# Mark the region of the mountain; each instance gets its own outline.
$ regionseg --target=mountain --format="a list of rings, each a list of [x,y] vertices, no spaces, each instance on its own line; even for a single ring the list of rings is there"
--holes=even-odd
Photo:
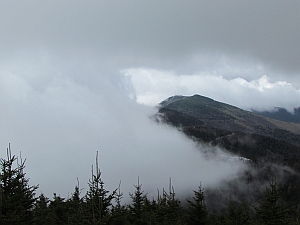
[[[281,121],[263,116],[253,112],[246,111],[231,105],[216,101],[210,98],[198,95],[192,96],[173,96],[160,103],[159,108],[158,117],[165,122],[174,126],[181,130],[187,135],[199,141],[204,142],[216,146],[220,146],[233,153],[237,154],[242,157],[248,158],[254,161],[263,158],[278,162],[279,161],[292,167],[300,171],[300,167],[298,161],[300,158],[300,124]]]
[[[193,96],[173,96],[161,102],[158,108],[158,112],[155,116],[158,122],[166,123],[181,131],[196,142],[205,143],[214,148],[207,148],[214,151],[215,147],[219,147],[241,158],[249,159],[246,162],[249,167],[243,172],[231,179],[225,179],[221,186],[206,188],[206,197],[208,206],[212,209],[219,209],[222,204],[226,205],[231,198],[241,203],[247,201],[254,203],[263,197],[260,190],[265,190],[266,183],[275,179],[279,184],[279,190],[284,204],[290,207],[298,207],[300,200],[300,124],[290,122],[286,122],[270,118],[261,113],[247,111],[231,105],[216,101],[210,98],[198,95]],[[277,116],[287,114],[278,110]],[[224,192],[230,199],[224,197]]]
[[[266,117],[271,118],[278,120],[287,122],[291,122],[300,124],[300,107],[294,109],[293,113],[290,112],[284,108],[279,107],[275,107],[274,110],[268,111],[262,111],[252,110],[252,112]]]

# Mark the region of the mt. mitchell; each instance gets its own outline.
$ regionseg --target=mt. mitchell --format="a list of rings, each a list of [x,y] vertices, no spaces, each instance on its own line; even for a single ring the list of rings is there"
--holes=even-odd
[[[281,121],[259,115],[259,112],[251,112],[223,103],[214,100],[200,95],[188,96],[173,96],[160,103],[158,112],[155,118],[176,127],[182,131],[187,135],[198,141],[204,142],[214,146],[220,146],[228,151],[243,157],[256,161],[262,158],[286,164],[299,171],[300,167],[297,162],[300,158],[300,124]]]

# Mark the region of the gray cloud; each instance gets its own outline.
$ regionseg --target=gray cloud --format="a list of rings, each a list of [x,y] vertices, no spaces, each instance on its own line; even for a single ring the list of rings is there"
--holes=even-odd
[[[79,1],[53,1],[49,2],[29,1],[18,3],[3,1],[1,8],[1,37],[3,57],[12,52],[33,48],[45,48],[59,55],[72,56],[79,54],[86,54],[100,59],[106,64],[111,64],[112,67],[136,66],[157,67],[168,69],[187,69],[193,67],[200,70],[198,63],[189,60],[197,55],[214,54],[223,54],[236,58],[245,57],[261,62],[272,71],[280,70],[285,76],[294,75],[299,75],[300,68],[298,63],[300,48],[298,44],[300,37],[300,29],[298,25],[300,14],[300,1],[249,1],[245,2],[225,1],[163,1],[125,1],[95,2],[83,3]]]
[[[0,1],[0,77],[1,135],[0,142],[3,149],[11,142],[14,152],[22,151],[24,157],[28,158],[27,169],[33,183],[40,183],[43,192],[56,191],[64,195],[63,191],[70,191],[76,183],[76,175],[82,183],[86,182],[97,149],[100,153],[100,166],[110,186],[117,187],[119,179],[126,179],[128,187],[135,183],[137,176],[150,181],[155,177],[154,188],[159,188],[162,182],[167,182],[166,177],[174,177],[173,181],[193,186],[201,180],[205,183],[213,182],[236,171],[230,164],[216,161],[210,162],[204,160],[193,144],[178,133],[165,127],[153,124],[147,117],[155,111],[128,99],[128,87],[121,71],[131,68],[145,68],[172,71],[176,74],[199,74],[214,71],[226,80],[240,77],[248,81],[254,80],[266,75],[274,82],[281,80],[288,81],[299,87],[299,30],[299,1],[282,2],[278,1],[251,1],[246,2],[224,1],[96,1],[83,2],[78,0],[55,1],[40,1],[31,0],[19,2]],[[204,169],[212,167],[221,169],[208,176]],[[295,97],[292,91],[287,96]],[[193,184],[186,180],[181,180],[189,178]],[[1,157],[5,156],[3,151]]]

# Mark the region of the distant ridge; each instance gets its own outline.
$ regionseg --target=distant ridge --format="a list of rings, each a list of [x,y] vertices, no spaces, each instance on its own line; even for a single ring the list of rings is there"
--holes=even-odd
[[[291,122],[300,124],[300,107],[296,108],[294,108],[294,112],[292,113],[291,113],[287,110],[284,108],[279,107],[275,107],[274,110],[268,111],[263,111],[253,110],[251,111],[257,114],[262,115],[266,117],[271,118],[278,120],[287,122]]]

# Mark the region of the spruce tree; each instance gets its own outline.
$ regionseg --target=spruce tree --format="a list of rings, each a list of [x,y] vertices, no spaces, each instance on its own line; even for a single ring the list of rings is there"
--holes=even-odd
[[[84,209],[85,205],[83,200],[84,199],[80,197],[81,191],[79,187],[79,182],[77,178],[77,180],[78,184],[75,186],[75,190],[70,199],[67,200],[67,206],[69,210],[68,215],[68,223],[71,224],[82,224],[84,221]]]
[[[29,186],[29,179],[25,176],[26,174],[24,172],[25,164],[20,155],[20,163],[16,156],[11,154],[10,143],[7,149],[7,159],[1,159],[0,162],[1,171],[0,174],[0,224],[33,224],[33,216],[32,212],[36,198],[35,197],[35,192],[38,186]]]
[[[257,214],[262,222],[267,225],[277,225],[285,224],[287,214],[287,210],[284,208],[283,204],[279,203],[280,195],[279,191],[277,188],[277,184],[276,180],[272,180],[270,183],[269,181],[270,187],[266,187],[266,190],[264,194],[264,199],[261,201],[259,201],[260,206],[259,207],[253,206]]]
[[[163,224],[167,220],[166,217],[168,209],[167,201],[167,197],[166,192],[163,187],[162,194],[162,196],[159,192],[159,189],[158,191],[158,195],[156,203],[157,207],[156,212],[157,221],[159,224]]]
[[[167,205],[165,219],[165,224],[182,224],[183,214],[180,202],[178,198],[176,198],[176,194],[175,193],[174,188],[171,183],[171,179],[170,177],[169,184],[169,193],[165,192],[166,201]]]
[[[119,186],[116,193],[115,198],[115,205],[112,206],[110,223],[108,224],[114,225],[118,225],[129,224],[127,217],[127,214],[128,212],[125,206],[123,205],[121,205],[121,200],[123,197],[123,192],[121,192],[121,182],[120,180]]]
[[[96,160],[96,174],[94,174],[93,167],[92,168],[92,179],[89,181],[88,186],[89,184],[89,189],[85,197],[85,201],[87,206],[86,208],[85,217],[86,217],[85,221],[92,224],[106,224],[109,220],[110,215],[110,211],[112,204],[112,200],[114,199],[116,192],[116,190],[109,194],[109,191],[104,188],[104,183],[101,177],[101,172],[99,168],[98,167],[98,153],[97,151]]]
[[[171,178],[169,184],[169,189],[168,193],[163,187],[162,195],[159,194],[159,192],[158,192],[158,196],[156,201],[153,200],[151,203],[151,207],[156,209],[155,217],[158,224],[182,224],[183,222],[183,210],[181,206],[181,204],[179,200],[176,196],[173,186],[171,184]],[[156,203],[156,207],[154,207],[155,205]]]
[[[228,224],[229,225],[233,224],[238,225],[243,225],[252,224],[250,211],[246,204],[244,203],[240,205],[236,205],[234,201],[231,199],[230,199],[228,207],[228,211],[226,215],[225,216],[225,220],[224,224]]]
[[[188,204],[187,214],[188,218],[188,224],[195,225],[202,225],[207,224],[209,212],[205,204],[205,201],[204,190],[200,184],[197,191],[194,190],[194,196],[192,200],[187,200]]]
[[[50,220],[52,224],[67,224],[68,220],[68,207],[67,203],[64,198],[61,197],[55,193],[53,195],[53,200],[51,200],[49,205],[50,213]]]
[[[50,218],[51,218],[49,206],[50,201],[49,198],[45,197],[43,193],[41,193],[39,197],[37,199],[34,205],[34,211],[33,209],[34,217],[34,224],[51,224]]]
[[[133,186],[135,187],[135,191],[132,195],[132,193],[129,194],[133,202],[132,205],[129,205],[130,218],[130,222],[133,224],[141,225],[146,224],[146,215],[144,209],[145,202],[147,198],[146,193],[145,195],[143,190],[142,192],[142,186],[139,182],[139,176],[138,178],[138,184]]]

